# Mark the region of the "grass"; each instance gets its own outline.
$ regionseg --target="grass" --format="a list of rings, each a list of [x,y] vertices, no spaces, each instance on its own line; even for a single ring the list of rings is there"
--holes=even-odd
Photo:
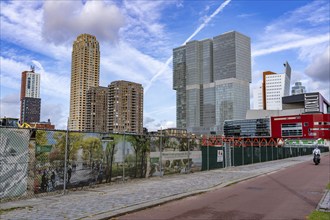
[[[329,220],[330,218],[330,212],[329,212],[314,211],[306,218],[309,220]]]
[[[330,190],[330,182],[329,182],[326,187],[326,189]]]

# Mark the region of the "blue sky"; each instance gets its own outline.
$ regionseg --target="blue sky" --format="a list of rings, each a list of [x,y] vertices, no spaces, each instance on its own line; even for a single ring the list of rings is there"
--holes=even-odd
[[[0,20],[1,48],[0,57],[1,83],[0,117],[19,117],[21,72],[30,69],[30,65],[36,66],[36,72],[41,73],[41,120],[45,121],[49,118],[57,129],[65,129],[69,112],[71,61],[72,43],[80,33],[88,33],[96,36],[100,43],[101,54],[100,85],[105,86],[116,80],[127,80],[143,84],[145,89],[144,104],[144,126],[151,130],[176,126],[176,106],[175,92],[172,88],[172,49],[181,45],[189,39],[200,40],[213,37],[234,29],[250,37],[252,46],[252,65],[251,104],[252,108],[252,91],[260,85],[262,72],[268,70],[279,73],[283,73],[283,62],[288,61],[292,68],[291,85],[300,80],[307,88],[308,92],[320,91],[328,101],[330,95],[329,64],[329,19],[329,1],[312,1],[297,0],[257,1],[231,0],[223,1],[190,1],[176,0],[142,1],[138,0],[116,1],[21,1],[1,1]]]

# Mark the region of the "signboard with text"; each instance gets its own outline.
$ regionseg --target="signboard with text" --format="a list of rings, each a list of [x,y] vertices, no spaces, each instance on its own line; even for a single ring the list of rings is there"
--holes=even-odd
[[[217,150],[217,162],[223,162],[223,150]]]

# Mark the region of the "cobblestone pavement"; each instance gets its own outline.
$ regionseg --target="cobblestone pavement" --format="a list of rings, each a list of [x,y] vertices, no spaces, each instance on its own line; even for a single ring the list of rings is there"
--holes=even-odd
[[[300,156],[302,157],[289,158],[281,160],[215,170],[199,172],[188,174],[174,175],[129,181],[121,184],[104,185],[102,186],[75,191],[70,191],[65,195],[47,196],[47,197],[0,203],[1,209],[6,210],[1,215],[1,219],[96,219],[109,218],[121,214],[166,202],[172,200],[199,193],[211,190],[215,187],[221,187],[250,178],[267,173],[272,172],[306,161],[311,160],[311,156]]]

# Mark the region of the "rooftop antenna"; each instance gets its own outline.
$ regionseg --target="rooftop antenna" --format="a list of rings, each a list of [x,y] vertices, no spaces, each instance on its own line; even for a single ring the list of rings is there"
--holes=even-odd
[[[30,68],[31,68],[31,72],[33,72],[33,74],[35,70],[35,66],[31,65]]]

